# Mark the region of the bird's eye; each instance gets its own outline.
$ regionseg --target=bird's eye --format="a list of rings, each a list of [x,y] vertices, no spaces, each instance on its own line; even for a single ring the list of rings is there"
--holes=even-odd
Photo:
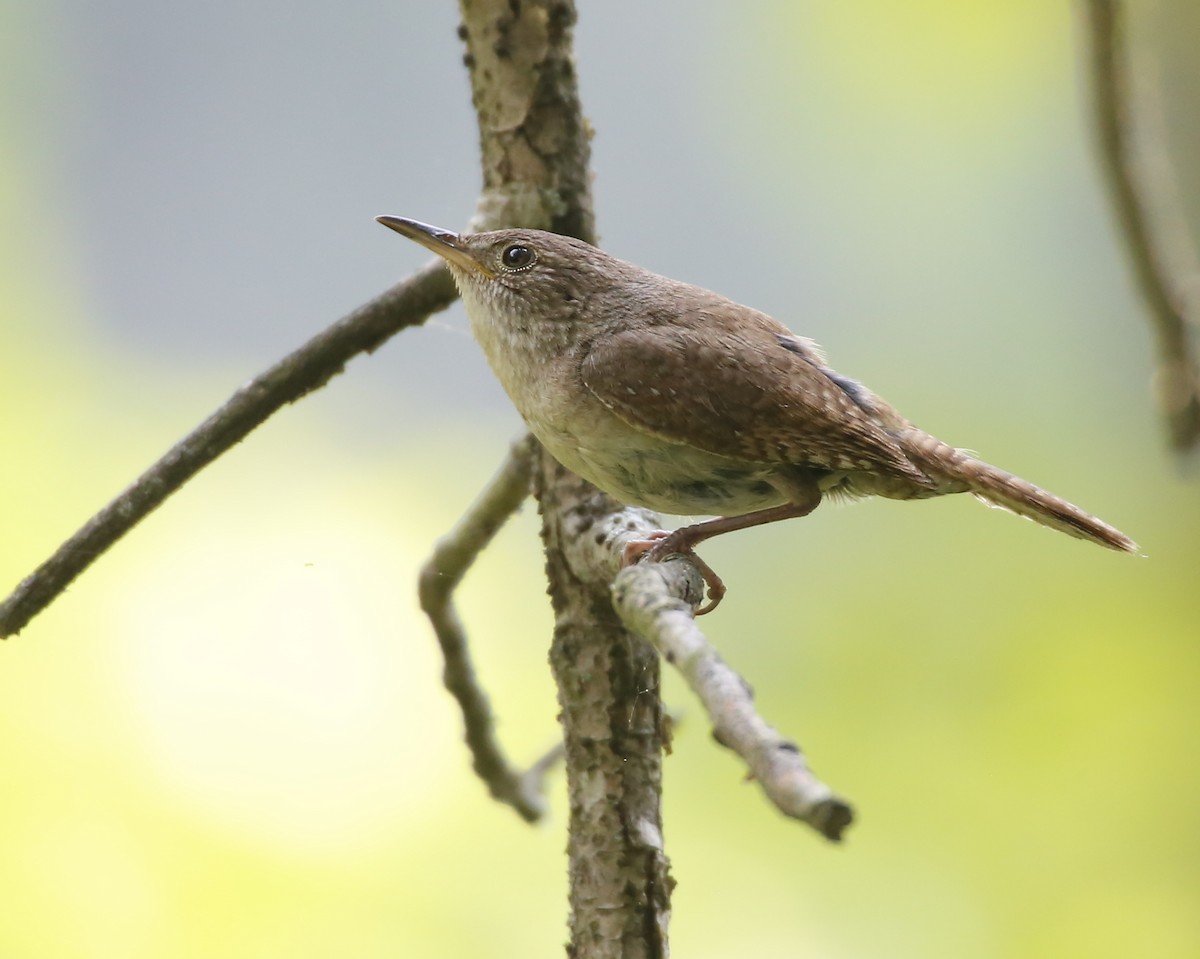
[[[512,270],[520,270],[532,266],[536,259],[536,255],[530,247],[520,244],[514,244],[505,248],[501,255],[501,261],[506,268]]]

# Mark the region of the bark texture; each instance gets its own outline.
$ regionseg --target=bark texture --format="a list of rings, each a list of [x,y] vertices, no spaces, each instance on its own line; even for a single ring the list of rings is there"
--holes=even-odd
[[[614,569],[599,570],[572,559],[570,545],[602,518],[623,510],[621,505],[566,471],[541,450],[534,466],[534,490],[542,514],[548,584],[556,622],[550,657],[558,689],[569,795],[570,956],[580,959],[666,957],[671,882],[663,849],[660,801],[663,731],[658,658],[650,646],[624,628],[613,611],[610,588]],[[571,46],[575,6],[563,0],[461,0],[462,36],[480,133],[483,189],[473,229],[528,226],[595,241],[589,166],[589,131],[580,106]]]

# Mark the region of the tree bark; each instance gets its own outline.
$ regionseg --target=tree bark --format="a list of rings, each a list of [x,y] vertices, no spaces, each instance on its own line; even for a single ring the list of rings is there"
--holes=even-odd
[[[569,799],[570,956],[576,959],[666,957],[671,880],[663,851],[661,809],[662,706],[659,696],[659,660],[651,647],[622,626],[611,605],[611,571],[592,568],[569,546],[601,518],[623,509],[621,505],[568,472],[541,450],[534,471],[534,490],[542,516],[548,581],[555,622],[550,658],[558,689]],[[478,120],[484,184],[474,228],[521,227],[539,228],[595,241],[588,161],[590,131],[582,115],[571,48],[575,9],[568,0],[461,0],[462,36]]]

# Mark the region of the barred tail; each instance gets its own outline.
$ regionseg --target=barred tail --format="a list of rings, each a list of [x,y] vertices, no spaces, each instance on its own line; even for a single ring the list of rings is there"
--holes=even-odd
[[[1014,475],[979,460],[926,434],[919,437],[909,433],[903,447],[914,463],[941,484],[946,484],[946,492],[967,489],[986,504],[1005,509],[1072,536],[1123,552],[1138,552],[1137,544],[1117,529],[1066,501]]]
[[[972,478],[972,491],[978,498],[991,505],[1009,510],[1046,526],[1118,551],[1138,552],[1138,545],[1119,530],[1068,502],[1018,477],[981,462],[978,476]]]

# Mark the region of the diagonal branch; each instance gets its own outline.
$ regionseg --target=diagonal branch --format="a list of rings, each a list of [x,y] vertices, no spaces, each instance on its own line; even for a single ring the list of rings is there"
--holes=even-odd
[[[1157,394],[1173,446],[1182,452],[1200,443],[1200,377],[1193,339],[1200,324],[1200,317],[1189,311],[1180,279],[1170,274],[1170,246],[1164,238],[1164,229],[1152,229],[1149,196],[1151,178],[1139,159],[1132,121],[1133,104],[1128,42],[1121,0],[1084,0],[1090,43],[1091,88],[1099,158],[1133,270],[1150,313],[1158,353]],[[1160,192],[1173,188],[1166,164],[1159,162],[1153,187]]]
[[[630,507],[616,509],[605,497],[597,497],[595,511],[581,510],[567,530],[571,538],[568,555],[574,570],[587,570],[598,580],[611,585],[612,604],[621,623],[650,644],[660,656],[677,669],[710,716],[715,740],[739,755],[770,801],[785,815],[806,823],[830,840],[838,841],[853,819],[853,808],[813,774],[800,748],[764,721],[756,711],[751,686],[726,664],[694,622],[694,611],[703,598],[703,577],[694,560],[681,556],[662,562],[643,562],[621,570],[620,565],[626,546],[658,528],[658,517],[648,510]]]
[[[539,454],[538,444],[527,434],[514,443],[499,470],[454,528],[436,544],[433,555],[422,569],[419,582],[420,605],[431,621],[444,657],[444,684],[458,703],[463,716],[466,742],[473,758],[473,767],[496,800],[512,806],[527,822],[539,820],[545,811],[543,788],[545,774],[563,756],[561,743],[523,773],[509,765],[497,741],[487,695],[476,678],[464,630],[451,598],[470,566],[504,523],[529,495],[534,456]]]
[[[20,583],[0,607],[0,639],[16,634],[98,557],[203,468],[241,440],[283,406],[324,385],[359,353],[373,351],[399,330],[423,323],[431,314],[447,307],[457,296],[452,280],[439,260],[429,264],[313,337],[304,345],[238,389],[228,401],[163,456],[57,549],[55,553]]]
[[[776,808],[789,817],[805,822],[831,841],[839,841],[854,817],[852,808],[812,773],[798,744],[784,738],[756,712],[751,688],[720,656],[695,624],[693,610],[701,595],[699,571],[680,558],[664,563],[642,563],[621,571],[614,584],[614,606],[625,625],[652,644],[662,657],[679,671],[710,717],[716,741],[737,753],[747,765],[749,773]]]

